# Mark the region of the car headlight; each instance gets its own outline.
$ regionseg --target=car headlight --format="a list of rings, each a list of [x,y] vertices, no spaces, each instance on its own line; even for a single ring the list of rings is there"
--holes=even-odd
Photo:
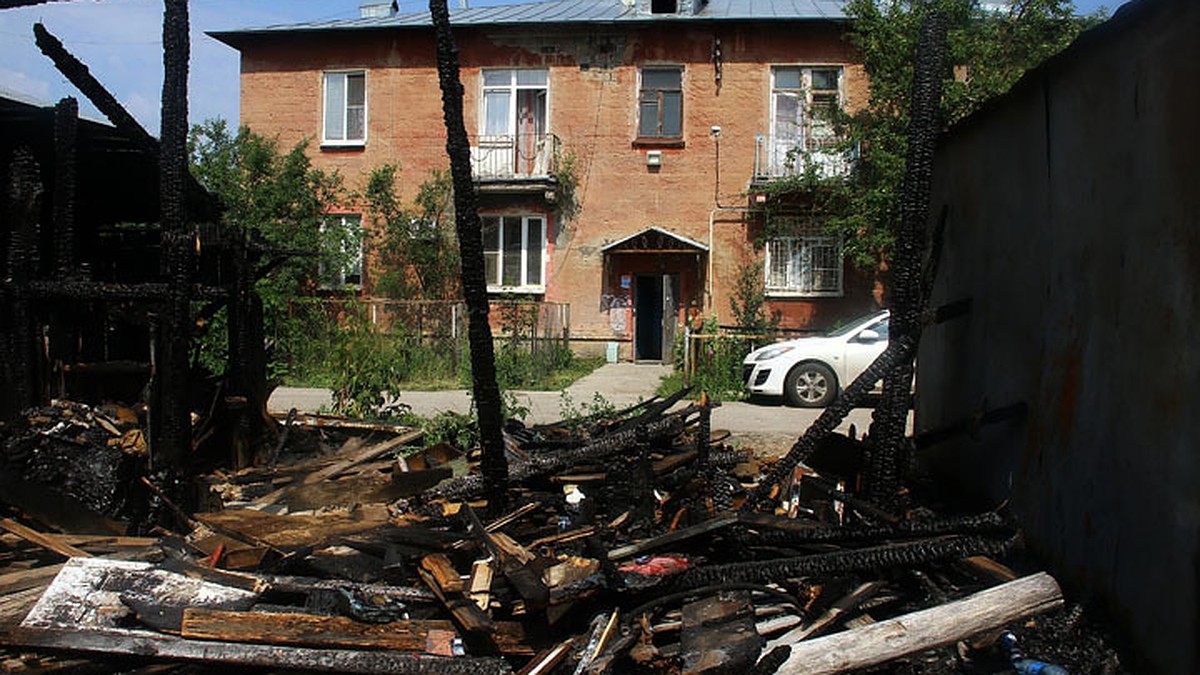
[[[794,349],[794,347],[789,345],[783,345],[766,348],[764,349],[757,354],[754,359],[756,361],[764,361],[776,358]]]

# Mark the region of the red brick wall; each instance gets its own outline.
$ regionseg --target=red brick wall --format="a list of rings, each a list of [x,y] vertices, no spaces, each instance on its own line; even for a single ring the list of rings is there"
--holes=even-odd
[[[746,221],[739,212],[717,212],[710,237],[709,224],[715,205],[746,206],[745,192],[754,166],[755,135],[769,132],[770,64],[843,65],[846,100],[852,109],[867,101],[866,76],[835,25],[775,23],[771,24],[666,26],[588,32],[556,28],[523,35],[520,29],[459,32],[468,134],[478,127],[481,67],[546,67],[550,71],[549,128],[577,158],[579,211],[569,223],[553,223],[545,299],[571,303],[572,332],[576,338],[614,339],[601,298],[605,284],[603,245],[655,225],[711,247],[711,296],[705,292],[703,277],[690,281],[686,292],[723,323],[731,321],[729,292],[739,270],[759,255],[749,243]],[[259,40],[242,50],[242,123],[287,145],[308,138],[315,164],[339,171],[351,187],[360,187],[370,169],[385,162],[399,163],[402,197],[410,198],[431,169],[447,167],[440,99],[430,33],[419,30],[359,32],[350,36],[297,34]],[[662,166],[654,170],[646,166],[646,147],[636,147],[638,67],[656,64],[684,65],[683,148],[662,148]],[[363,149],[320,150],[322,70],[364,67],[368,76],[368,139]],[[853,284],[848,266],[845,298],[778,301],[770,306],[793,328],[830,312],[852,313],[872,307],[869,285]],[[718,89],[712,57],[715,36],[721,39],[722,79]],[[714,125],[721,127],[718,190]],[[533,201],[526,214],[545,210]],[[607,42],[615,46],[607,55],[599,46]]]

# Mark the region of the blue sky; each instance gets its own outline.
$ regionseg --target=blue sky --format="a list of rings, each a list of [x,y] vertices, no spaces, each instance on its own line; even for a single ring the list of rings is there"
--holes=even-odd
[[[67,48],[88,65],[91,71],[151,133],[157,135],[162,72],[161,57],[162,0],[75,0],[0,11],[0,89],[51,103],[69,94],[78,97],[85,116],[100,116],[54,68],[33,43],[32,25],[39,21],[62,40]],[[192,54],[189,87],[190,118],[195,123],[215,116],[235,121],[238,115],[238,56],[236,51],[204,35],[204,31],[358,16],[358,0],[191,0]],[[1114,10],[1123,0],[1075,0],[1080,12],[1087,13],[1102,5]],[[426,10],[426,0],[401,0],[401,12]],[[516,0],[471,0],[471,6],[511,4]],[[448,0],[452,8],[458,0]]]

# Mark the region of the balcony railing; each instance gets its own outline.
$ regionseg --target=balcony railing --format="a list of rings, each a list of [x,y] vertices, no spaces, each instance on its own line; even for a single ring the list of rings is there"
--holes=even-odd
[[[763,182],[785,177],[804,175],[810,166],[816,171],[817,176],[822,178],[845,177],[850,173],[858,156],[857,147],[847,149],[841,139],[811,139],[799,144],[791,139],[784,142],[759,133],[756,137],[754,167],[754,181]]]
[[[560,144],[558,137],[553,134],[544,133],[540,134],[527,133],[511,135],[479,135],[471,148],[473,174],[476,180],[506,180],[528,178],[547,178],[554,173]]]

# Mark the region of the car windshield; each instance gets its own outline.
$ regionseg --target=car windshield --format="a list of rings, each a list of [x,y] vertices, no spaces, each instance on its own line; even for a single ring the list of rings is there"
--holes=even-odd
[[[883,314],[877,313],[871,315],[860,317],[828,332],[825,337],[840,337],[845,335],[860,327],[865,323],[873,319],[880,318]]]

